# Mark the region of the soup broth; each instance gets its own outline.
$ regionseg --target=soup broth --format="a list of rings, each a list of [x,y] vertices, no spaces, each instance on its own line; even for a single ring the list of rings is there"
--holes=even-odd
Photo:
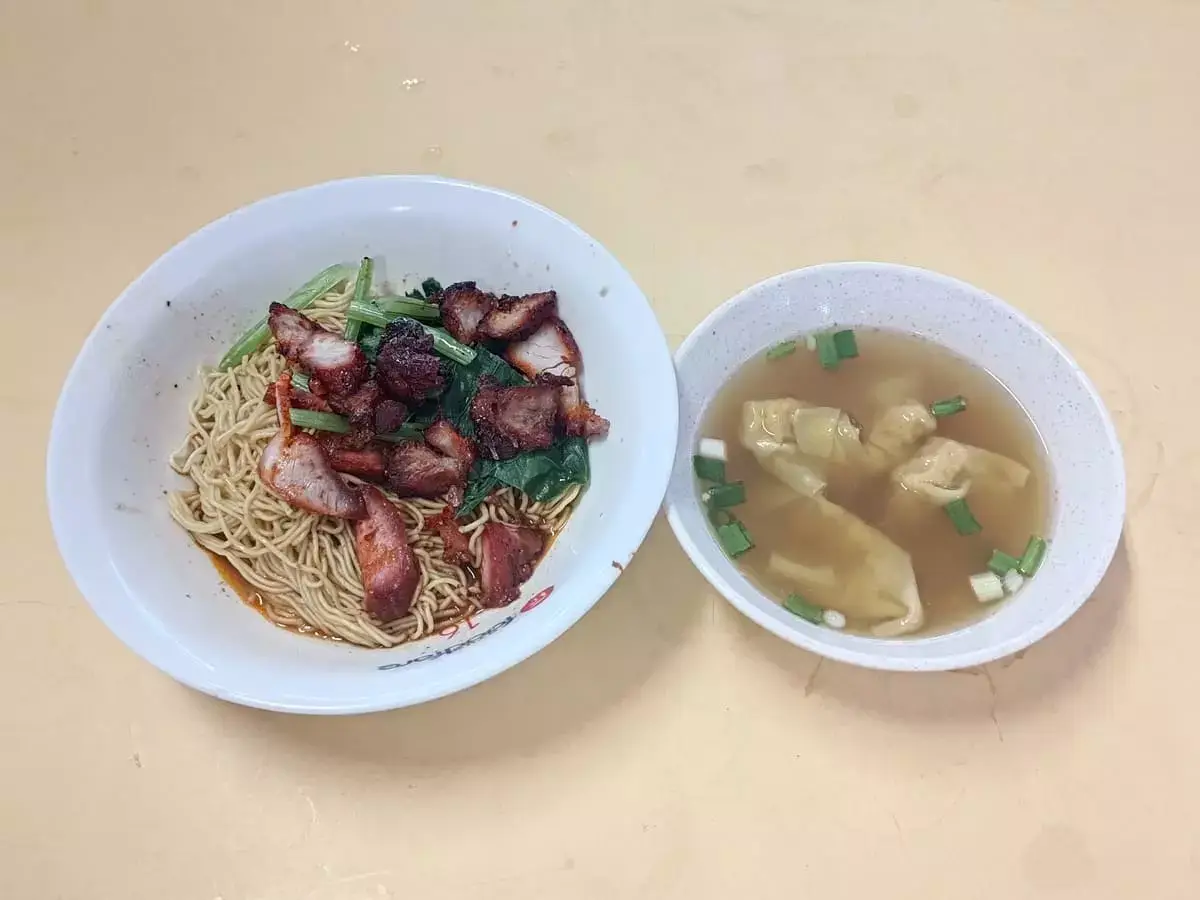
[[[756,586],[782,603],[792,594],[809,595],[802,583],[769,564],[773,554],[804,564],[817,584],[837,576],[843,586],[862,562],[838,535],[849,518],[825,504],[826,515],[813,515],[815,499],[803,496],[767,470],[741,440],[745,403],[789,397],[814,407],[834,407],[847,412],[860,427],[864,443],[886,408],[911,399],[925,406],[960,395],[968,401],[964,411],[936,418],[935,438],[943,438],[999,454],[1029,469],[1029,478],[1021,487],[994,492],[970,487],[967,496],[970,511],[981,526],[979,533],[963,535],[945,510],[901,486],[894,475],[896,464],[916,458],[928,438],[923,437],[884,467],[867,471],[855,466],[833,466],[822,473],[827,483],[824,498],[876,529],[910,556],[925,620],[915,633],[924,636],[962,627],[992,611],[998,603],[981,603],[971,585],[971,576],[985,572],[995,549],[1020,558],[1031,536],[1046,534],[1049,487],[1041,438],[1016,400],[995,377],[947,350],[921,338],[887,330],[857,330],[858,357],[842,359],[835,369],[826,369],[801,337],[794,352],[771,359],[764,353],[745,364],[721,390],[706,413],[701,435],[725,442],[727,480],[744,482],[745,501],[728,509],[752,536],[753,548],[736,556],[735,564]],[[857,615],[853,597],[843,607],[849,630],[869,634],[878,621]]]

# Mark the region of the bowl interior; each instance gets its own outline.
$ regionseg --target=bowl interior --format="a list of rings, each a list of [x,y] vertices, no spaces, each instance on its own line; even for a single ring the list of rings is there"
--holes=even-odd
[[[264,200],[208,226],[170,251],[123,293],[91,334],[65,385],[55,417],[49,456],[48,488],[53,523],[63,556],[85,596],[110,627],[136,651],[181,681],[227,699],[271,708],[316,712],[352,712],[395,707],[439,696],[488,677],[540,649],[582,615],[610,585],[641,542],[662,500],[673,456],[677,422],[674,372],[663,335],[643,295],[607,250],[565,220],[527,201],[498,191],[431,178],[377,177],[330,183]],[[226,589],[207,559],[169,518],[163,493],[181,484],[166,461],[182,439],[198,366],[215,362],[238,334],[316,271],[333,262],[355,262],[365,254],[377,258],[376,279],[403,289],[432,274],[444,283],[474,279],[487,289],[517,294],[554,287],[559,293],[562,314],[581,345],[587,398],[612,422],[610,437],[591,446],[592,484],[566,528],[517,601],[423,641],[390,650],[368,650],[289,634],[270,625]]]
[[[667,501],[669,519],[684,548],[710,581],[743,613],[781,637],[832,658],[869,667],[896,669],[947,669],[979,664],[1021,650],[1062,623],[1091,595],[1111,560],[1123,525],[1125,502],[1124,471],[1120,447],[1106,409],[1083,372],[1064,350],[1028,318],[994,297],[965,283],[920,269],[877,263],[844,263],[800,269],[755,285],[720,307],[691,334],[676,355],[681,398],[679,443]],[[751,584],[725,556],[710,532],[694,488],[691,462],[704,412],[716,393],[744,362],[783,338],[832,326],[889,328],[918,335],[944,346],[991,372],[1005,384],[1026,410],[1045,442],[1051,479],[1051,551],[1037,577],[991,615],[962,629],[932,636],[884,640],[841,633],[810,624],[790,614]]]

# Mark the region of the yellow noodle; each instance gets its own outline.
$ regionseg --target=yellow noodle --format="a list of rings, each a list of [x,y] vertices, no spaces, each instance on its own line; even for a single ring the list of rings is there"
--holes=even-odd
[[[445,548],[437,530],[425,531],[426,519],[443,512],[443,502],[389,496],[402,515],[421,573],[419,591],[407,616],[384,624],[375,620],[363,609],[363,591],[351,525],[343,520],[317,516],[295,509],[264,488],[257,475],[258,457],[277,429],[275,410],[261,401],[284,367],[284,361],[270,344],[225,372],[207,368],[200,372],[201,386],[188,412],[189,430],[183,446],[172,456],[171,467],[194,482],[191,488],[168,495],[170,514],[203,549],[225,558],[253,590],[252,600],[270,622],[305,633],[315,633],[367,647],[389,647],[433,634],[480,608],[476,574],[480,566],[480,534],[488,521],[528,524],[555,535],[566,522],[580,489],[576,486],[551,503],[534,503],[511,487],[498,490],[481,505],[473,520],[459,529],[468,536],[473,566],[451,564],[445,558]],[[304,312],[315,321],[340,330],[352,290],[350,286],[321,298]]]

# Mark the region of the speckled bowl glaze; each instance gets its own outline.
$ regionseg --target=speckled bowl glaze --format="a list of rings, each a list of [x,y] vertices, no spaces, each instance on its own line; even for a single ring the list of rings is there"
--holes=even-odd
[[[724,303],[693,331],[675,355],[680,389],[680,438],[666,501],[669,521],[686,552],[709,581],[743,614],[783,639],[829,658],[872,668],[913,671],[954,669],[985,663],[1022,650],[1058,627],[1089,598],[1107,569],[1120,538],[1125,512],[1125,478],[1121,449],[1108,412],[1087,376],[1054,339],[1021,313],[980,289],[943,275],[912,267],[865,262],[827,264],[793,271],[759,283]],[[958,631],[927,637],[880,639],[847,634],[810,624],[789,613],[753,586],[723,554],[708,526],[694,486],[692,462],[705,409],[721,387],[745,361],[786,337],[834,326],[891,328],[925,337],[973,361],[998,377],[1022,404],[1046,443],[1052,487],[1050,553],[1036,578],[989,616]]]

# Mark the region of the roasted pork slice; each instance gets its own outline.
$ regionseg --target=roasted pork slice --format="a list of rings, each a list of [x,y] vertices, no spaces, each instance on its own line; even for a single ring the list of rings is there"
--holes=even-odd
[[[364,590],[364,608],[381,623],[402,617],[409,612],[420,583],[420,570],[414,553],[408,542],[404,520],[399,511],[378,488],[362,484],[361,491],[367,515],[354,525],[356,554],[359,562]]]
[[[456,507],[461,501],[466,480],[474,461],[474,452],[468,442],[443,420],[433,424],[427,429],[424,442],[406,442],[393,447],[387,457],[385,471],[387,483],[399,496],[416,496],[428,498],[446,497],[448,503]]]
[[[376,379],[390,397],[406,403],[418,402],[440,393],[445,387],[446,377],[442,361],[433,350],[433,338],[417,323],[403,318],[390,323],[384,332],[376,360]]]
[[[290,372],[285,370],[276,385],[276,404],[281,428],[265,447],[258,465],[259,477],[267,488],[293,506],[309,512],[349,519],[362,519],[367,513],[361,495],[336,473],[319,440],[293,428],[290,418]]]
[[[374,446],[369,446],[362,449],[356,449],[349,447],[332,447],[325,445],[325,452],[332,466],[336,471],[368,480],[382,482],[385,476],[386,458],[382,448]]]
[[[443,419],[439,419],[427,428],[424,435],[425,442],[440,453],[459,462],[464,471],[469,471],[475,461],[476,454],[471,442],[457,432],[449,422]]]
[[[268,323],[280,353],[303,371],[320,379],[321,383],[333,394],[350,394],[364,381],[368,373],[368,360],[358,345],[322,328],[301,313],[283,304],[273,303],[269,307]]]
[[[445,559],[454,564],[469,564],[473,562],[468,536],[461,531],[452,507],[447,506],[441,513],[426,520],[426,525],[438,533],[443,543]]]
[[[522,339],[534,332],[541,324],[557,313],[557,296],[554,290],[517,297],[501,297],[483,319],[479,326],[479,333],[485,338],[510,341]]]
[[[471,403],[470,410],[481,452],[492,459],[507,459],[523,451],[549,448],[554,442],[559,388],[551,385],[539,384],[527,386],[501,387],[490,377],[481,378],[479,388]]]
[[[374,417],[374,433],[382,435],[394,431],[399,428],[406,420],[408,416],[408,409],[403,403],[384,397],[375,408]]]
[[[359,430],[374,431],[375,409],[384,396],[381,388],[375,380],[369,378],[350,394],[332,394],[328,399],[329,404],[333,410],[346,416],[353,428]]]
[[[599,437],[608,434],[609,422],[597,414],[591,406],[583,401],[579,383],[583,361],[578,346],[569,329],[561,320],[554,318],[545,322],[533,333],[523,340],[509,345],[505,352],[506,359],[515,368],[531,380],[550,381],[559,384],[559,413],[566,434],[585,437]]]
[[[310,392],[298,389],[294,386],[289,385],[288,392],[290,396],[290,406],[304,410],[326,412],[330,412],[331,408],[324,398]],[[270,384],[264,393],[263,402],[271,406],[276,406],[276,384]]]
[[[442,316],[442,324],[451,335],[461,342],[468,344],[474,343],[478,336],[480,324],[497,303],[496,296],[478,289],[475,282],[464,282],[451,285],[445,289],[439,299]]]
[[[517,599],[520,587],[531,575],[544,549],[544,538],[541,532],[531,528],[509,525],[493,521],[484,525],[481,539],[481,554],[482,602],[485,607],[494,608],[506,605]]]

